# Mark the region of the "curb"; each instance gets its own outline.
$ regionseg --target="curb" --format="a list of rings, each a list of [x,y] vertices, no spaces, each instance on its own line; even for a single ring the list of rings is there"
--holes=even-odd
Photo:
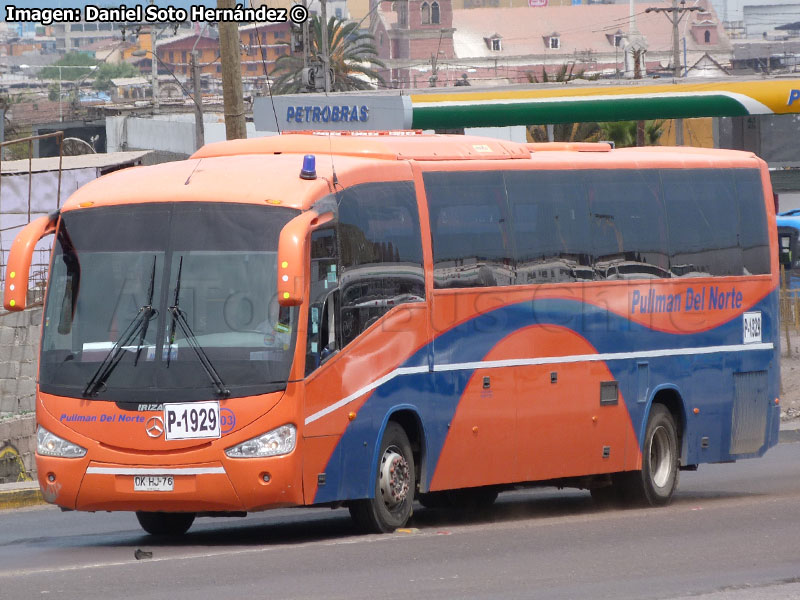
[[[781,429],[779,432],[779,443],[794,442],[800,442],[800,429]]]
[[[19,484],[7,484],[0,486],[0,510],[21,508],[43,504],[45,503],[41,491],[36,482],[22,482]]]

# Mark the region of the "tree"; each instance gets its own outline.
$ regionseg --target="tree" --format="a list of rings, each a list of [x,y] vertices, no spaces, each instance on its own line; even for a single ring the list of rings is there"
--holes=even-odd
[[[346,22],[336,17],[328,19],[329,63],[334,75],[331,91],[345,91],[375,89],[372,81],[385,83],[375,68],[385,66],[378,58],[373,36],[359,31],[357,22]],[[276,61],[275,78],[273,92],[277,94],[294,93],[308,91],[302,81],[303,57],[295,55],[283,55]],[[320,17],[314,14],[310,21],[309,57],[312,63],[322,64],[322,30]]]
[[[541,80],[534,72],[530,71],[525,73],[529,83],[536,83],[567,82],[576,79],[597,80],[599,75],[586,76],[584,68],[580,68],[575,72],[575,62],[568,62],[563,64],[555,74],[549,74],[545,66],[542,67],[542,71]]]
[[[613,141],[616,147],[627,147],[636,146],[636,121],[616,121],[618,122],[601,123],[602,135],[602,139]],[[656,120],[654,121],[646,121],[645,126],[645,145],[656,145],[663,132],[664,120]]]
[[[95,66],[99,63],[97,60],[85,54],[76,52],[71,52],[66,54],[52,65],[45,67],[39,71],[38,76],[41,79],[56,79],[72,81],[84,78],[93,72],[88,67]],[[59,66],[68,68],[58,69]],[[76,68],[74,67],[87,67],[85,68]]]
[[[113,85],[111,79],[134,77],[141,75],[140,69],[129,63],[120,63],[116,64],[106,63],[102,63],[95,72],[95,80],[93,84],[94,89],[105,91],[109,90]]]
[[[10,119],[8,112],[14,105],[22,103],[27,103],[31,101],[29,97],[18,94],[0,94],[0,109],[3,113],[5,132],[5,141],[10,141],[31,135],[30,127],[21,127]],[[27,158],[29,149],[27,144],[21,143],[10,145],[4,148],[2,158],[9,160]]]
[[[577,123],[562,123],[553,125],[553,141],[560,142],[595,142],[601,139],[603,131],[599,123],[593,122],[581,122]],[[536,125],[528,127],[531,139],[535,142],[547,142],[548,140],[546,125]]]

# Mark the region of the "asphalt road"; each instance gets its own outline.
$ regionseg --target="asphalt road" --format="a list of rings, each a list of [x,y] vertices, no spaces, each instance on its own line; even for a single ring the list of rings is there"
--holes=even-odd
[[[187,536],[178,541],[159,542],[142,533],[132,513],[63,513],[50,506],[0,512],[0,599],[48,598],[215,599],[239,598],[457,599],[513,598],[642,600],[691,597],[703,600],[787,600],[800,598],[800,443],[785,443],[770,451],[764,458],[732,464],[703,466],[697,473],[683,473],[674,504],[660,509],[598,510],[585,492],[545,489],[507,493],[484,515],[460,515],[418,508],[410,530],[389,535],[356,535],[346,510],[310,509],[279,510],[237,519],[199,519]],[[133,554],[138,548],[153,555],[138,561]]]

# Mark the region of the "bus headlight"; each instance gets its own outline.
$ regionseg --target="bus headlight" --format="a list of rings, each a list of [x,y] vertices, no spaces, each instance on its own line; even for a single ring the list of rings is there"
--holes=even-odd
[[[292,452],[295,447],[296,441],[296,426],[287,424],[259,436],[251,439],[229,448],[225,452],[228,457],[233,458],[245,458],[266,457],[283,455]]]
[[[80,446],[57,436],[39,425],[37,432],[37,451],[38,455],[68,458],[79,458],[85,456],[87,450]]]

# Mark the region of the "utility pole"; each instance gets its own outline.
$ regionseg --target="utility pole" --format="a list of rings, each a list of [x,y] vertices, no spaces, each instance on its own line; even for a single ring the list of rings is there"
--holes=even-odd
[[[629,30],[626,41],[625,48],[626,54],[629,53],[632,64],[632,74],[633,79],[642,79],[642,64],[647,47],[647,43],[644,37],[636,26],[634,0],[630,0],[629,5]],[[645,122],[639,119],[636,123],[636,146],[645,146]],[[626,76],[627,74],[627,64],[626,66]]]
[[[645,12],[647,13],[654,12],[665,14],[670,21],[672,25],[673,59],[673,75],[676,79],[681,77],[681,68],[679,34],[678,27],[680,22],[687,12],[704,10],[699,6],[685,7],[685,0],[681,0],[679,7],[678,0],[672,0],[672,5],[670,8],[648,7]],[[679,118],[675,120],[676,145],[683,145],[683,119]]]
[[[328,29],[326,6],[326,0],[320,0],[320,12],[322,40],[321,59],[322,57],[324,80],[324,90],[327,95],[331,91],[330,64],[329,50]]]
[[[191,56],[191,65],[193,85],[193,96],[195,107],[195,151],[204,146],[204,126],[202,106],[202,98],[200,86],[200,73],[197,52],[192,51]]]
[[[653,12],[665,14],[672,24],[673,46],[673,73],[676,78],[681,77],[681,69],[680,50],[678,26],[685,14],[692,11],[701,11],[704,9],[698,6],[686,7],[685,0],[680,0],[680,6],[678,6],[678,0],[672,0],[672,6],[669,8],[649,7],[644,11],[647,13]]]
[[[309,20],[308,18],[303,21],[302,28],[302,35],[303,57],[303,67],[305,71],[309,66]],[[307,9],[307,0],[302,0],[302,5]]]
[[[234,22],[219,22],[219,30],[223,93],[224,111],[226,130],[226,140],[247,138],[244,110],[239,44],[238,25]],[[217,9],[231,9],[235,8],[233,0],[217,0]]]
[[[152,85],[153,107],[153,113],[156,114],[159,108],[159,97],[157,51],[156,44],[158,35],[156,31],[155,25],[151,25],[150,31],[151,53],[151,65]],[[154,0],[149,0],[150,5],[154,5]]]

